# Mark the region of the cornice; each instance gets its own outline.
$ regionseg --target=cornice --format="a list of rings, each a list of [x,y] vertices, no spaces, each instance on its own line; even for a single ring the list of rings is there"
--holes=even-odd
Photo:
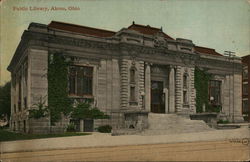
[[[96,49],[100,51],[105,54],[105,51],[112,51],[116,52],[122,56],[125,56],[143,58],[143,55],[151,56],[152,54],[152,59],[157,56],[164,56],[171,57],[171,60],[175,60],[179,58],[183,65],[190,66],[198,65],[199,66],[208,66],[212,68],[215,67],[220,67],[229,68],[229,69],[233,67],[237,69],[241,68],[241,64],[237,63],[232,64],[228,61],[224,61],[216,59],[203,58],[198,54],[192,52],[188,52],[171,50],[167,49],[168,48],[151,47],[139,44],[132,44],[124,42],[115,41],[111,42],[104,40],[88,40],[80,38],[76,38],[65,36],[60,36],[49,33],[43,33],[32,31],[25,31],[23,34],[22,39],[17,48],[13,58],[8,68],[10,72],[15,64],[16,65],[21,56],[25,49],[26,49],[30,46],[41,46],[46,47],[47,45],[49,51],[49,48],[54,46],[54,44],[58,45],[67,46],[72,46],[90,49]]]

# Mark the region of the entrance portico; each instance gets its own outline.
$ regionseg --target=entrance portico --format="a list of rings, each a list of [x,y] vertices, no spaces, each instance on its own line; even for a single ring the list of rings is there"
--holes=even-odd
[[[147,65],[146,70],[145,83],[146,81],[146,91],[150,91],[150,96],[146,96],[146,98],[150,101],[145,103],[151,105],[146,105],[147,110],[154,113],[174,113],[175,111],[175,74],[174,67],[170,65],[150,65],[152,66]],[[150,79],[150,84],[147,84],[147,79],[149,82],[149,77]],[[146,75],[151,75],[149,76]]]

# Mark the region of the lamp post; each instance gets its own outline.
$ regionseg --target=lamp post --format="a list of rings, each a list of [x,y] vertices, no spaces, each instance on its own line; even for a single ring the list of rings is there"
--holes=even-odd
[[[234,106],[235,108],[234,103],[234,67],[235,69],[234,64],[234,59],[236,55],[235,56],[235,52],[229,51],[224,51],[224,56],[227,56],[229,58],[229,62],[231,62],[232,60],[233,66],[232,74],[233,80],[233,98],[232,100],[233,104],[232,102],[233,106],[232,121],[234,124]],[[230,103],[231,103],[230,100],[230,91],[231,83],[231,79],[229,79],[229,113],[230,111],[230,106],[231,108]],[[231,117],[231,112],[230,115]]]

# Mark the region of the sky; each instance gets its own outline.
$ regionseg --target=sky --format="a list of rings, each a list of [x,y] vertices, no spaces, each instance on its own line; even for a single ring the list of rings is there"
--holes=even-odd
[[[195,45],[207,47],[216,49],[217,52],[222,53],[225,51],[235,51],[237,56],[242,56],[250,54],[250,0],[1,0],[0,17],[0,86],[10,80],[10,73],[6,70],[20,41],[23,32],[31,22],[35,22],[44,24],[48,24],[53,20],[110,30],[117,31],[132,24],[133,20],[137,24],[149,25],[158,28],[162,27],[164,32],[174,38],[183,38],[192,40]],[[30,10],[30,7],[46,7],[50,9],[53,7],[65,7],[63,8],[74,7],[79,8],[79,10],[68,10],[64,11],[58,10],[41,11],[37,10]],[[28,10],[17,10],[17,8],[25,8]]]

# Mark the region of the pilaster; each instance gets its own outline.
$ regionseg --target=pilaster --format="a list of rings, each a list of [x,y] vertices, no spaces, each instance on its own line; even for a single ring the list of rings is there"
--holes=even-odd
[[[176,108],[176,112],[181,112],[182,110],[182,85],[181,87],[182,83],[181,85],[182,79],[182,71],[181,73],[182,68],[181,66],[177,66],[176,69],[176,73],[175,88],[175,100]]]
[[[174,113],[176,109],[175,108],[176,104],[175,106],[175,86],[176,88],[175,81],[175,70],[173,66],[170,66],[169,81],[169,111],[170,113]]]
[[[149,111],[150,113],[151,109],[151,75],[150,64],[146,63],[145,66],[146,66],[145,71],[145,110]]]
[[[190,74],[189,72],[190,76],[189,78],[190,84],[189,84],[190,100],[189,104],[190,106],[190,113],[196,113],[196,109],[195,105],[196,103],[195,99],[196,97],[196,93],[194,83],[194,74],[195,68],[193,67],[191,68],[190,69]]]
[[[128,106],[128,91],[129,93],[128,88],[128,60],[123,59],[121,62],[121,109],[126,109]]]
[[[145,95],[144,92],[145,92],[144,83],[145,78],[144,77],[144,61],[139,61],[139,106],[143,109],[145,108],[143,107],[144,105],[145,100],[144,95]]]

